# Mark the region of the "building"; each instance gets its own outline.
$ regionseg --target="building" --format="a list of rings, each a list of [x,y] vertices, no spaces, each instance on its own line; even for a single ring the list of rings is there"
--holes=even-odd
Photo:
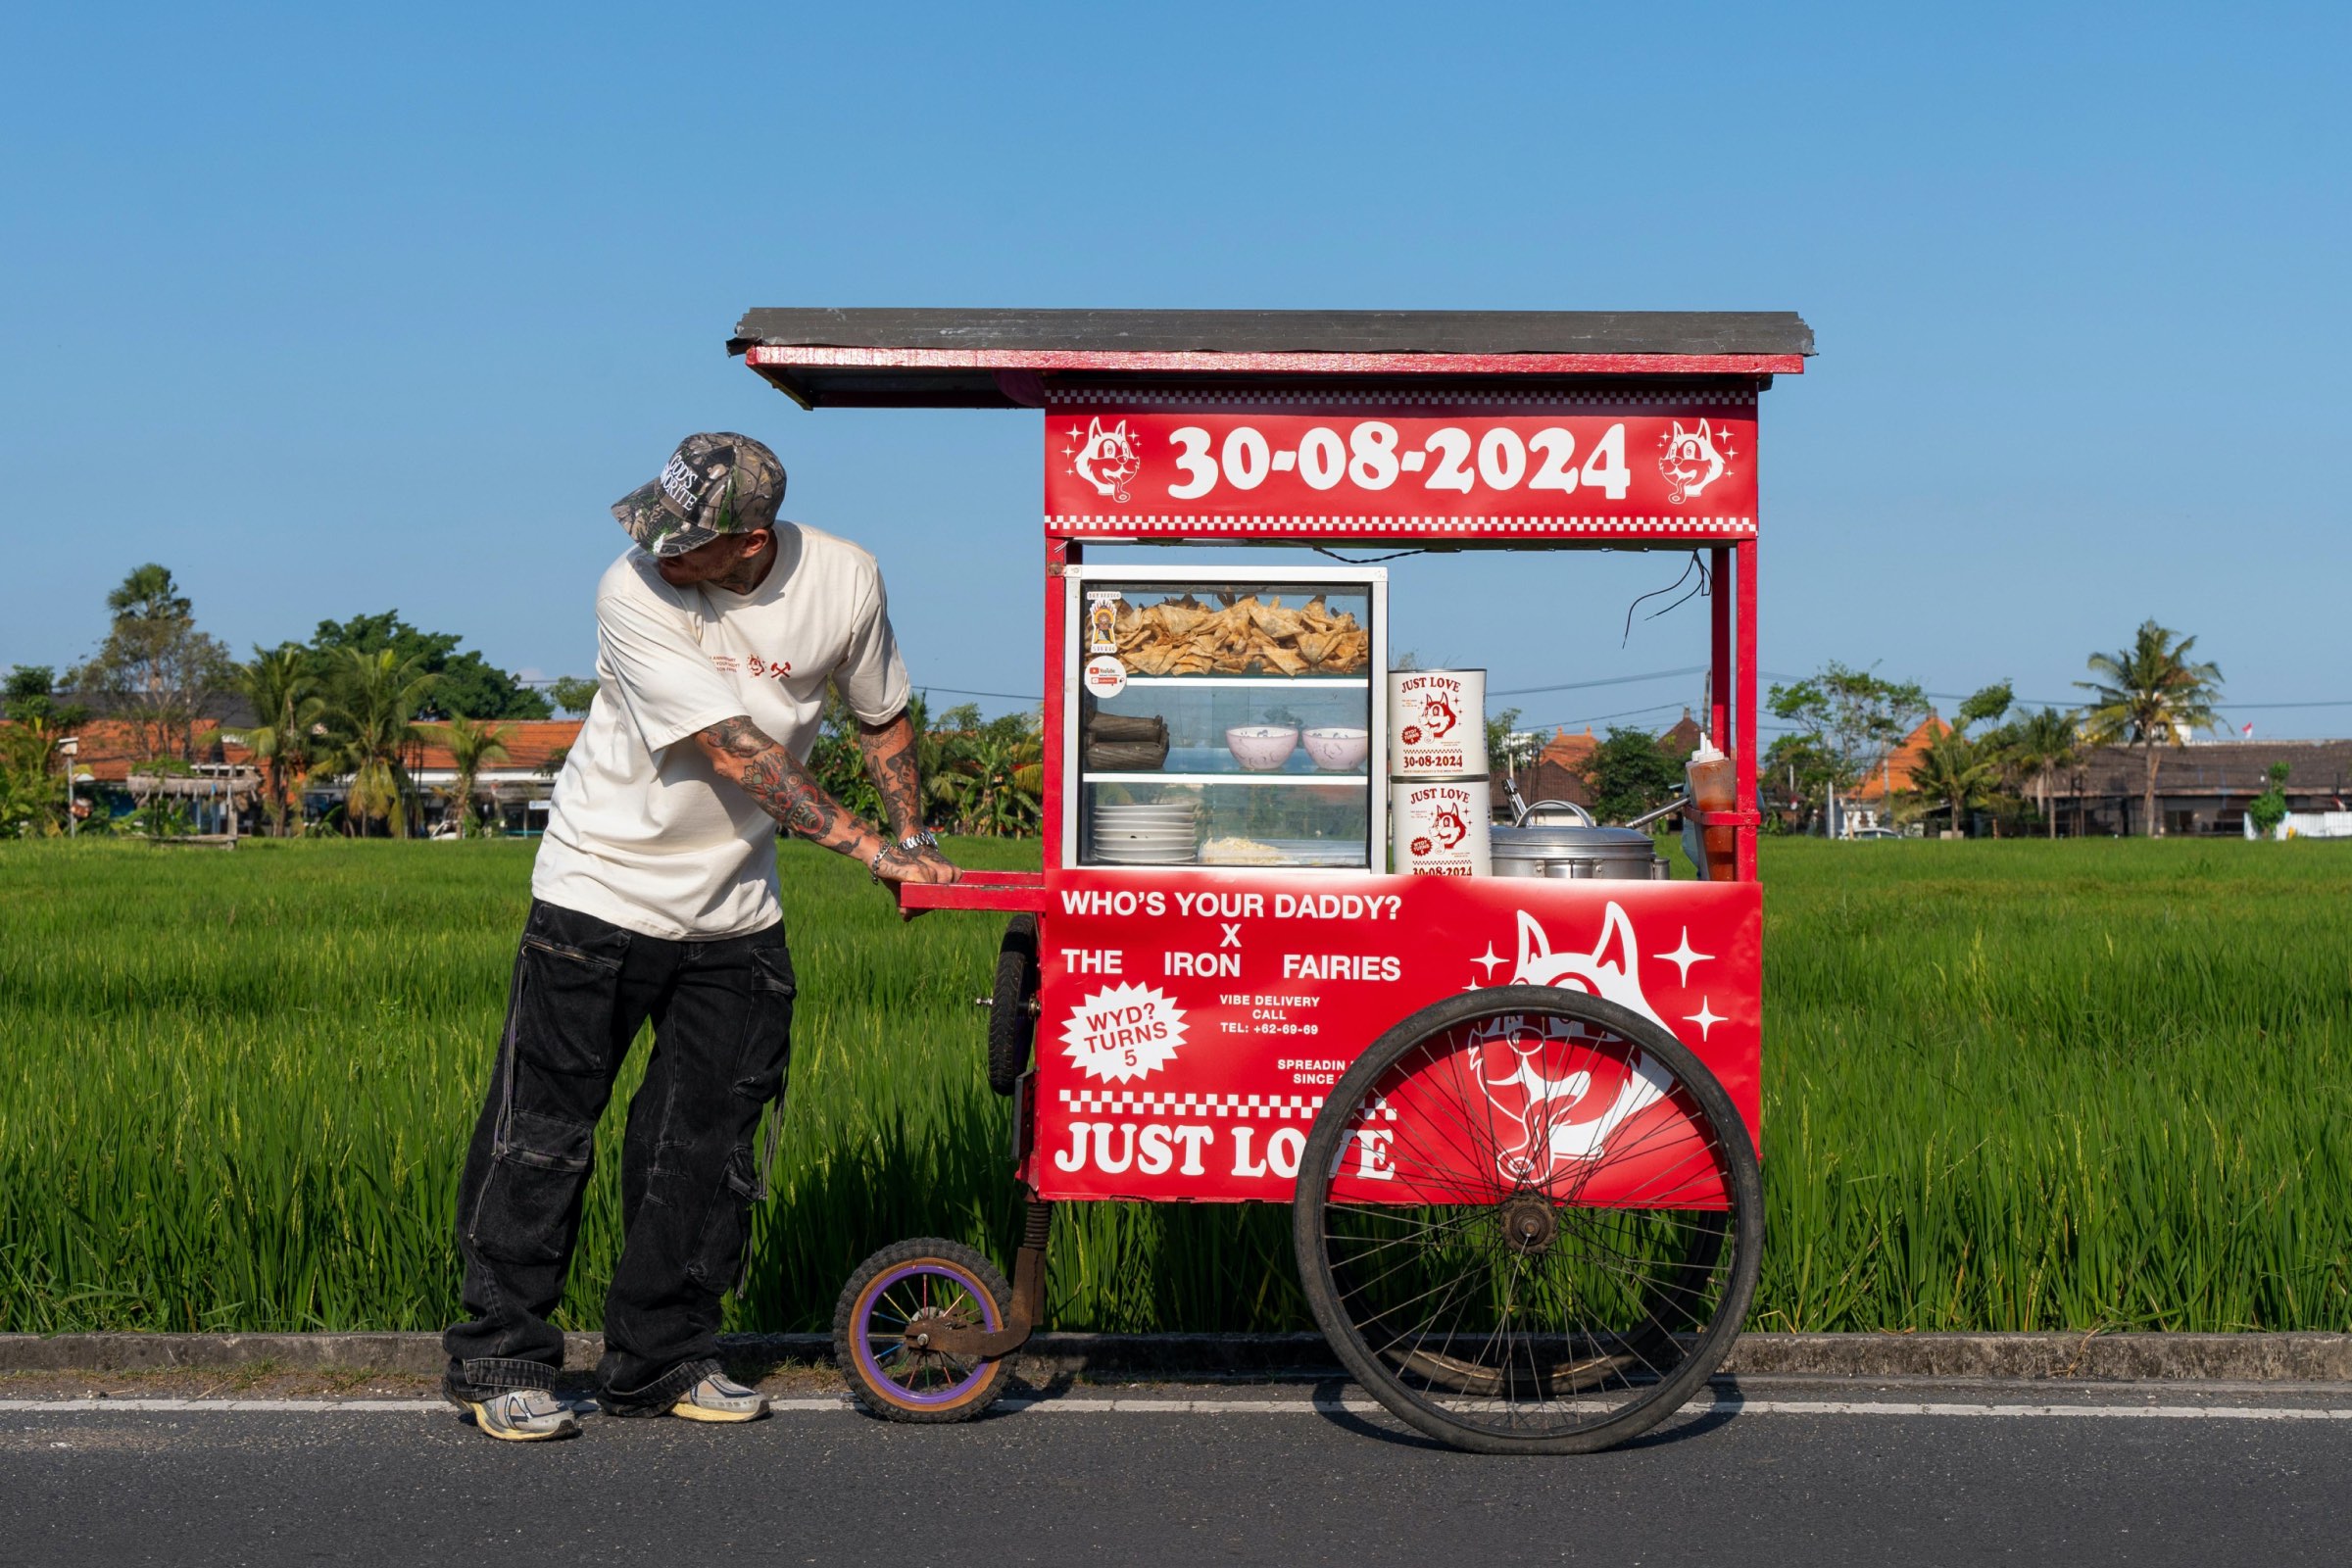
[[[1840,803],[1841,827],[1845,834],[1892,825],[1891,806],[1912,790],[1915,772],[1927,748],[1952,728],[1932,710],[1927,717],[1882,759]]]
[[[235,831],[250,834],[263,830],[269,819],[262,763],[246,746],[224,737],[238,726],[210,716],[195,721],[192,770],[185,780],[162,781],[163,790],[184,801],[200,832],[229,831],[223,801],[235,801]],[[477,797],[508,833],[534,833],[542,829],[560,763],[581,728],[580,720],[506,720],[508,758],[476,774]],[[77,727],[76,773],[88,775],[80,790],[100,809],[125,815],[156,783],[132,777],[154,753],[138,726],[123,718],[94,717]],[[427,832],[449,817],[456,772],[448,750],[428,743],[412,749],[403,761],[417,795],[420,823]],[[347,780],[318,772],[294,781],[300,822],[322,821],[337,812],[348,792]]]
[[[556,775],[583,724],[577,719],[501,721],[510,732],[504,743],[508,758],[476,773],[477,799],[506,833],[534,835],[544,829]],[[432,826],[449,819],[457,777],[453,759],[446,748],[427,744],[409,763],[410,776],[424,801],[425,821]]]
[[[2242,836],[2247,805],[2269,788],[2269,770],[2275,762],[2286,762],[2289,771],[2284,793],[2291,812],[2342,811],[2352,805],[2352,740],[2221,740],[2159,748],[2158,807],[2163,834],[2174,836]],[[2090,748],[2074,764],[2041,780],[2023,780],[2022,794],[2040,815],[2044,790],[2055,808],[2056,832],[2069,836],[2133,836],[2142,830],[2145,755],[2136,747]],[[1850,827],[1886,821],[1890,790],[1897,801],[1912,788],[1915,770],[1925,747],[1951,727],[1933,712],[1852,791]]]
[[[1566,801],[1591,809],[1593,796],[1585,771],[1602,741],[1590,726],[1574,735],[1560,728],[1529,761],[1512,769],[1510,776],[1525,801]],[[1678,721],[1656,737],[1662,751],[1680,760],[1695,750],[1703,731],[1687,709]],[[1505,808],[1497,802],[1497,812]]]
[[[1542,800],[1567,801],[1589,808],[1592,804],[1591,789],[1583,770],[1599,742],[1589,726],[1583,733],[1573,735],[1561,729],[1526,763],[1512,770],[1512,778],[1524,799],[1531,803]]]
[[[2340,811],[2352,807],[2352,740],[2225,740],[2159,748],[2158,805],[2161,831],[2173,836],[2242,836],[2247,806],[2270,787],[2269,770],[2274,763],[2284,762],[2289,772],[2283,790],[2290,812]],[[2050,780],[2060,833],[2096,836],[2136,834],[2143,829],[2144,755],[2138,748],[2111,747],[2094,750]]]

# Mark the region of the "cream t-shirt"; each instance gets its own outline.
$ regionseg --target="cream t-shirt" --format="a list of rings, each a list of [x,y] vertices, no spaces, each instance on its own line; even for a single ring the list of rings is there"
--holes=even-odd
[[[774,820],[740,788],[721,779],[692,738],[699,731],[740,713],[805,762],[818,735],[824,688],[835,681],[851,710],[864,723],[883,723],[904,710],[910,687],[887,615],[883,584],[872,555],[835,536],[804,525],[778,522],[776,560],[761,585],[747,596],[716,587],[673,588],[660,577],[653,557],[633,547],[606,571],[598,587],[598,691],[558,780],[532,881],[534,897],[637,932],[667,939],[715,939],[755,932],[778,921]]]

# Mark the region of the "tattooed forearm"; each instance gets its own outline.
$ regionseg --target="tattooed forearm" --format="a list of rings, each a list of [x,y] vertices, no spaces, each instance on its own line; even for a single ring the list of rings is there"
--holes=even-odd
[[[821,844],[833,843],[849,816],[781,746],[771,746],[747,763],[737,783],[789,832]]]
[[[870,854],[881,846],[878,837],[833,800],[790,752],[758,729],[746,716],[736,716],[699,732],[697,739],[723,776],[731,778],[786,831],[841,852]]]
[[[903,839],[922,830],[921,788],[915,758],[915,738],[911,721],[903,713],[881,726],[860,725],[858,742],[869,774],[879,794],[894,834]]]

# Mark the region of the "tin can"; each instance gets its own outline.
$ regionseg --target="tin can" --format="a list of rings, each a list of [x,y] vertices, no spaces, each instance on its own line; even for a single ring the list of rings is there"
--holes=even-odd
[[[1491,875],[1491,818],[1489,779],[1481,775],[1446,779],[1398,779],[1392,781],[1391,804],[1394,868],[1397,874],[1468,876]]]
[[[1489,769],[1485,734],[1485,670],[1479,669],[1391,671],[1388,678],[1390,774],[1393,778],[1484,777]]]

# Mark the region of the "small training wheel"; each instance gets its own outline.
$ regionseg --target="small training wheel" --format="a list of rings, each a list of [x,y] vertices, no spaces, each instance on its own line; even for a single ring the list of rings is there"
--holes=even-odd
[[[1008,1378],[1010,1361],[939,1348],[928,1343],[933,1333],[994,1333],[1004,1328],[1011,1293],[1000,1270],[975,1249],[940,1238],[919,1238],[891,1245],[869,1257],[853,1273],[838,1301],[834,1325],[835,1359],[853,1396],[868,1412],[893,1421],[943,1424],[973,1419],[997,1401]]]

